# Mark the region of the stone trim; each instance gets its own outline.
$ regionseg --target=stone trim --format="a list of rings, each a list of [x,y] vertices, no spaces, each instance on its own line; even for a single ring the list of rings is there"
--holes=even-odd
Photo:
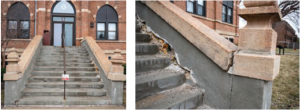
[[[205,17],[191,13],[188,13],[194,17],[207,20],[212,22],[216,22],[227,25],[234,27],[238,27],[239,26],[235,25],[225,22],[218,20],[216,20]]]
[[[114,54],[114,50],[103,50],[105,54]],[[120,50],[122,55],[126,55],[126,50]]]
[[[126,41],[120,40],[112,40],[114,41],[110,40],[96,40],[97,43],[126,43]]]
[[[168,1],[143,1],[143,3],[144,3],[169,24],[180,33],[189,41],[200,50],[220,67],[224,70],[228,70],[229,68],[232,64],[233,52],[237,51],[237,46],[225,39],[219,34],[202,23],[195,18],[178,7],[174,5]]]
[[[85,41],[86,41],[93,54],[94,54],[96,59],[99,63],[103,70],[106,77],[111,80],[114,81],[126,81],[126,75],[122,74],[117,74],[113,73],[112,69],[113,65],[111,61],[109,61],[104,52],[98,45],[92,37],[85,37],[82,42]]]

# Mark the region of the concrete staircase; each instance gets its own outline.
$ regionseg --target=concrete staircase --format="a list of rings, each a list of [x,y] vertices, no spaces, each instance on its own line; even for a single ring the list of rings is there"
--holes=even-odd
[[[22,95],[18,102],[17,101],[18,105],[105,105],[110,104],[111,100],[106,96],[107,92],[103,87],[104,85],[100,78],[99,73],[94,66],[90,58],[88,52],[84,48],[80,47],[66,47],[66,73],[70,75],[70,80],[66,82],[66,100],[63,99],[64,95],[64,83],[62,80],[62,76],[64,68],[63,65],[63,49],[60,47],[47,46],[43,46],[39,55],[35,61],[34,67],[28,80],[25,85],[25,89],[22,90]]]
[[[136,90],[136,108],[139,109],[185,109],[196,108],[202,105],[204,92],[194,84],[188,79],[186,79],[185,72],[180,67],[175,65],[171,63],[170,58],[165,55],[159,53],[159,49],[158,45],[150,43],[151,37],[147,34],[141,33],[141,27],[137,21],[136,30]]]

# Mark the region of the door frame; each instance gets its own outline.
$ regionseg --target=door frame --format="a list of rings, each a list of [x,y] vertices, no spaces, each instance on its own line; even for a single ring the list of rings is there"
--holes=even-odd
[[[65,26],[63,25],[66,24],[73,24],[73,28],[72,31],[73,29],[72,36],[73,34],[72,40],[73,38],[72,46],[76,46],[76,40],[75,42],[76,38],[75,32],[77,30],[74,28],[76,28],[75,24],[76,26],[75,17],[73,16],[64,16],[66,15],[62,16],[58,15],[53,15],[51,18],[51,31],[52,29],[51,35],[52,33],[51,37],[51,41],[50,45],[52,45],[53,47],[54,43],[54,23],[62,23],[62,32],[64,35],[64,31],[63,31]],[[64,21],[53,21],[53,17],[73,17],[74,19],[74,21],[72,22],[70,22],[66,21],[68,22]]]
[[[50,45],[53,46],[54,40],[53,42],[54,38],[54,22],[57,23],[57,21],[53,21],[53,17],[73,17],[74,19],[74,21],[72,22],[66,22],[69,23],[73,23],[73,46],[76,46],[76,9],[73,3],[69,1],[68,2],[70,3],[74,10],[74,14],[66,13],[53,13],[53,9],[56,5],[56,4],[60,2],[61,1],[57,1],[52,5],[51,14],[51,19],[50,17],[51,21],[50,20],[51,25],[50,23],[51,29],[50,27],[51,31],[50,29],[51,33],[50,31],[51,36],[50,39],[51,39],[50,41]]]

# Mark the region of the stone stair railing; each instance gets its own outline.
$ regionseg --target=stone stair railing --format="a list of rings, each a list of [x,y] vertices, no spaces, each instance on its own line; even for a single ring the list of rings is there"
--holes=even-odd
[[[121,51],[119,50],[115,50],[113,55],[109,61],[108,57],[105,54],[103,50],[100,48],[92,37],[85,37],[81,42],[81,46],[82,46],[87,49],[92,58],[100,73],[100,77],[102,78],[104,85],[104,87],[107,91],[108,95],[111,99],[112,100],[112,104],[122,104],[123,102],[123,84],[125,80],[126,82],[126,75],[124,75],[124,69],[122,66],[125,62],[123,57],[121,55]]]
[[[136,1],[136,12],[139,17],[146,22],[149,29],[170,44],[174,50],[178,61],[180,65],[190,70],[191,70],[191,77],[201,88],[205,89],[204,103],[214,108],[231,109],[269,109],[271,105],[272,87],[272,82],[279,72],[280,57],[275,55],[275,47],[277,36],[276,32],[271,27],[273,22],[280,20],[280,14],[278,6],[275,1],[245,1],[244,3],[246,7],[245,9],[239,9],[239,15],[247,20],[247,24],[243,29],[239,30],[239,46],[234,45],[216,32],[205,25],[180,8],[168,1]]]
[[[15,48],[10,49],[10,52],[7,58],[8,65],[6,67],[6,72],[3,77],[4,77],[5,85],[5,96],[4,101],[5,99],[5,105],[14,105],[17,101],[21,95],[21,90],[25,88],[25,83],[27,80],[33,65],[34,61],[42,46],[42,37],[41,35],[37,35],[32,39],[30,43],[27,47],[22,54],[20,58],[19,57]]]

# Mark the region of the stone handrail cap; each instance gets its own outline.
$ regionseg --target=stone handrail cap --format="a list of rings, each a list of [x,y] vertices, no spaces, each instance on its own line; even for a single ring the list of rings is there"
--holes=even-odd
[[[278,4],[276,2],[278,1],[271,1],[273,0],[265,1],[251,0],[246,0],[248,1],[244,1],[244,3],[245,7],[250,8],[248,7],[253,7],[268,6],[274,6]]]

